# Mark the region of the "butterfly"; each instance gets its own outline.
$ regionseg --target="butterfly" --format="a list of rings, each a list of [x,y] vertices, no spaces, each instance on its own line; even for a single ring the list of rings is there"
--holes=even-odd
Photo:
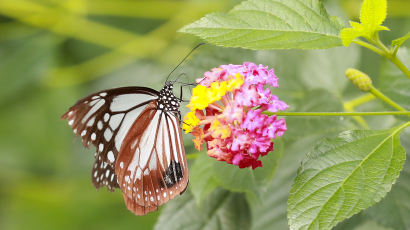
[[[173,92],[173,86],[177,81],[167,81],[172,73],[199,47],[206,43],[200,43],[193,48],[169,74],[166,79],[164,87],[159,91],[145,87],[126,87],[104,90],[90,95],[81,99],[66,112],[61,119],[66,119],[76,135],[81,136],[82,143],[87,149],[91,145],[96,146],[95,161],[91,174],[93,185],[97,188],[105,186],[111,191],[117,188],[121,189],[126,207],[136,215],[143,215],[156,210],[161,205],[181,194],[186,190],[188,182],[188,168],[180,125],[181,121],[181,114],[179,110],[182,100],[182,85],[196,85],[181,82],[181,95],[178,99]]]
[[[164,87],[159,91],[145,87],[127,87],[104,90],[90,95],[80,100],[61,117],[67,120],[76,135],[81,136],[82,144],[87,148],[91,145],[96,146],[95,161],[92,171],[92,183],[97,188],[105,186],[112,191],[116,188],[121,188],[126,207],[137,215],[143,215],[156,210],[160,206],[185,191],[188,183],[188,169],[180,126],[181,117],[179,107],[182,100],[173,94],[173,82],[166,82]]]

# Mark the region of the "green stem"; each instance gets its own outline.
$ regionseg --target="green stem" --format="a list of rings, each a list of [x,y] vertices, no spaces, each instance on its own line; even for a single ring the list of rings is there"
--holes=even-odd
[[[400,111],[405,111],[407,110],[396,103],[386,96],[381,92],[372,86],[371,85],[370,93],[371,93],[375,96],[382,100],[393,107]]]
[[[354,109],[354,108],[358,106],[374,99],[375,99],[375,96],[373,94],[369,93],[359,97],[343,103],[344,108],[346,112],[355,112]],[[360,116],[354,116],[353,118],[361,127],[365,129],[369,129],[369,127],[366,121]]]
[[[375,38],[372,42],[378,47],[382,50],[383,50],[383,52],[390,56],[391,56],[390,50],[386,47],[380,39],[378,33],[375,34]]]
[[[389,50],[380,40],[377,35],[376,39],[375,39],[371,42],[375,44],[376,45],[373,45],[364,41],[357,39],[356,38],[353,42],[364,47],[369,49],[382,56],[388,59],[400,69],[405,75],[407,77],[410,79],[410,72],[402,62],[397,58],[396,54],[397,50],[389,51]]]
[[[392,111],[372,112],[273,112],[265,111],[262,113],[271,116],[271,115],[284,116],[371,116],[390,115],[410,115],[410,111]]]
[[[396,56],[398,51],[400,47],[399,45],[396,45],[393,50],[392,55],[395,56]]]
[[[386,57],[393,63],[410,79],[410,72],[402,62],[396,57],[397,50],[392,50],[394,51],[389,50],[381,41],[377,33],[373,42],[373,43],[383,51],[386,55],[385,57]]]
[[[387,58],[388,58],[386,53],[382,50],[375,46],[371,44],[361,40],[357,39],[353,41],[355,43],[371,50],[378,54]]]
[[[353,118],[361,127],[365,129],[369,129],[369,125],[367,123],[363,118],[364,117],[358,116],[354,116]],[[348,105],[344,105],[344,108],[346,112],[355,112],[354,108],[350,106],[347,104]],[[372,96],[374,97],[373,94]]]
[[[388,59],[397,66],[410,80],[410,70],[408,70],[404,64],[398,59],[396,55],[395,55],[392,57]]]
[[[344,106],[347,107],[354,109],[353,108],[365,103],[374,99],[375,99],[375,96],[372,94],[369,93],[359,97],[346,102],[344,102]]]

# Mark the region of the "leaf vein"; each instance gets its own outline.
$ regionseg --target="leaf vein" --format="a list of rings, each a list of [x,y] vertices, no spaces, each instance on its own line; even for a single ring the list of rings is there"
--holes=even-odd
[[[310,11],[319,18],[320,22],[325,22],[329,20],[324,20],[329,18],[322,16],[324,15],[321,15],[313,9],[306,5],[302,2],[300,0],[296,0],[296,2],[298,2],[308,10]],[[326,16],[328,16],[327,14]]]
[[[263,13],[267,14],[281,22],[282,22],[287,25],[290,29],[293,29],[293,26],[292,26],[283,19],[277,16],[270,12],[257,10],[249,9],[245,9],[247,10],[239,10],[242,12],[252,12]]]
[[[311,181],[321,174],[321,173],[325,171],[333,168],[334,167],[339,166],[343,164],[357,162],[361,160],[352,160],[350,161],[344,161],[330,166],[322,169],[320,171],[318,170],[317,169],[318,173],[317,173],[304,183],[299,189],[294,192],[295,194],[299,192],[302,189]]]
[[[297,15],[300,16],[307,26],[309,26],[309,28],[313,30],[313,28],[309,22],[310,21],[305,20],[305,17],[298,12],[286,5],[281,2],[276,1],[272,1],[280,5],[284,6],[284,7],[289,9],[289,11],[293,12]],[[305,7],[309,8],[306,6],[305,6]],[[302,4],[303,6],[303,3]]]
[[[389,139],[393,137],[396,133],[405,127],[407,127],[410,123],[410,122],[408,123],[406,123],[398,127],[389,135],[378,145],[364,158],[361,162],[342,182],[340,187],[343,187],[344,183],[355,173],[357,169],[361,168],[361,166],[363,163],[363,162],[367,161],[369,157],[373,155],[375,151]],[[318,218],[320,213],[322,212],[323,208],[330,200],[336,193],[340,188],[333,193],[321,207],[317,215],[316,216],[308,226],[309,229],[311,227],[313,222]]]

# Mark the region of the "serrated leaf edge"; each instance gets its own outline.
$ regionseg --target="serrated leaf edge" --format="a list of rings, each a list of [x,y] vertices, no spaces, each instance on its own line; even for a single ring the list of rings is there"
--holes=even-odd
[[[399,132],[400,132],[405,128],[409,126],[410,126],[410,122],[406,122],[408,123],[405,123],[400,126],[396,127],[394,131],[388,136],[378,145],[362,160],[361,161],[359,165],[355,167],[355,168],[340,184],[339,188],[335,190],[331,196],[322,204],[320,209],[316,215],[316,216],[310,223],[307,227],[309,229],[319,216],[323,208],[333,197],[336,193],[336,192],[340,190],[340,189],[346,181],[347,179],[351,177],[354,172],[356,172],[357,169],[361,167],[362,163],[366,161],[377,149],[389,139],[393,137]]]

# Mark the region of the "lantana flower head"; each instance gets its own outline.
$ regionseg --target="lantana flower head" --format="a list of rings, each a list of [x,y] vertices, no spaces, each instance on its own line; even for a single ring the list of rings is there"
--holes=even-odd
[[[241,168],[251,167],[254,169],[263,165],[259,157],[264,156],[274,149],[272,139],[282,136],[286,130],[286,124],[284,119],[277,119],[276,115],[270,116],[264,115],[262,111],[275,112],[289,108],[287,104],[271,93],[270,87],[278,88],[278,79],[273,70],[266,66],[245,62],[241,65],[223,65],[204,73],[204,77],[196,80],[198,84],[193,90],[190,102],[187,106],[191,111],[184,117],[183,129],[194,136],[194,145],[199,151],[205,142],[208,155],[222,161],[239,166]]]

